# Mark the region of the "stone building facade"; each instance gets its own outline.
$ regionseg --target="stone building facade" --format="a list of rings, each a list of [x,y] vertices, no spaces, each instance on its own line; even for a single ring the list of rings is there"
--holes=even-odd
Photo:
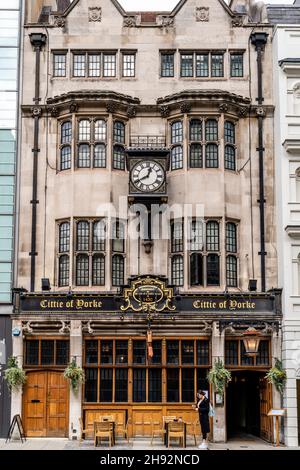
[[[268,11],[269,22],[276,25],[273,39],[274,75],[274,96],[276,101],[275,122],[276,185],[278,189],[277,194],[277,217],[279,284],[284,287],[283,294],[283,362],[288,377],[283,404],[287,411],[285,423],[285,441],[288,446],[294,447],[299,445],[300,441],[300,360],[299,353],[300,349],[299,292],[299,222],[300,218],[299,205],[298,179],[300,150],[299,143],[299,123],[300,113],[298,89],[300,74],[299,38],[300,22],[300,3],[296,0],[293,5],[269,6]]]
[[[20,156],[20,208],[17,291],[13,321],[21,336],[14,338],[14,353],[27,371],[28,381],[24,391],[13,395],[13,414],[22,414],[28,436],[79,436],[81,423],[86,427],[105,414],[113,415],[120,433],[127,424],[130,436],[151,435],[154,425],[160,425],[163,414],[183,416],[191,434],[198,417],[192,408],[197,388],[205,389],[216,407],[212,433],[214,441],[224,441],[234,434],[245,431],[273,440],[272,420],[266,415],[271,407],[280,407],[279,395],[263,378],[275,358],[281,356],[281,293],[278,288],[275,219],[272,65],[271,26],[262,19],[254,24],[246,9],[231,7],[221,0],[181,0],[172,12],[125,12],[116,0],[76,0],[69,2],[28,2],[24,33],[24,84],[22,98],[22,148]],[[217,395],[207,381],[207,372],[219,357],[232,372],[233,379],[224,397]],[[71,358],[86,371],[85,385],[76,393],[70,391],[62,373]],[[243,340],[248,328],[253,328],[259,349],[255,356],[248,355]],[[160,215],[153,219],[153,206],[160,206]]]

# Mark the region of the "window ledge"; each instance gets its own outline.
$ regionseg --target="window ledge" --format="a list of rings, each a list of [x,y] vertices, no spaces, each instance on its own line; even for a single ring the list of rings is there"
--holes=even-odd
[[[296,154],[300,153],[300,139],[286,139],[283,143],[283,147],[284,147],[286,151],[292,154]]]
[[[289,225],[287,226],[286,226],[285,230],[289,237],[296,239],[300,239],[300,225]]]

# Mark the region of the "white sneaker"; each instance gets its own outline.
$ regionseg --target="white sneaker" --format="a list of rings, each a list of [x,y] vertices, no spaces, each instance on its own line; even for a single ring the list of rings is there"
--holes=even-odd
[[[203,443],[199,445],[198,448],[203,450],[207,450],[208,448],[208,446],[206,442],[201,442]]]

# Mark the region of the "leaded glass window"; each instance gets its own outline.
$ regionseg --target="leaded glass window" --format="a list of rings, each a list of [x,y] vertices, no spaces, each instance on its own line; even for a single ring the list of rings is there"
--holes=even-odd
[[[106,145],[104,144],[96,144],[94,148],[94,163],[93,161],[94,168],[106,168]]]
[[[171,155],[171,168],[172,170],[181,169],[183,168],[183,150],[182,145],[177,145],[172,148]]]
[[[191,286],[201,286],[204,284],[203,273],[203,256],[199,253],[192,253],[190,257],[190,278]]]
[[[174,144],[181,143],[183,140],[183,122],[181,121],[177,121],[171,124],[171,143]]]
[[[90,141],[91,137],[91,122],[88,120],[81,120],[79,123],[79,141],[85,141],[83,142]]]
[[[89,54],[88,57],[88,73],[89,77],[100,77],[101,75],[101,55],[100,53],[98,54]]]
[[[237,287],[237,257],[231,255],[226,257],[226,278],[227,286],[230,287]]]
[[[212,221],[208,221],[206,227],[206,243],[207,251],[219,251],[219,226],[218,222]]]
[[[226,250],[227,252],[236,253],[237,251],[237,228],[236,224],[229,222],[226,225]]]
[[[199,77],[208,77],[209,75],[209,55],[204,53],[202,54],[196,54],[196,76]]]
[[[116,54],[104,54],[103,57],[103,76],[106,77],[115,77],[116,75]]]
[[[243,66],[243,53],[234,53],[230,54],[230,73],[231,77],[243,77],[244,73]]]
[[[80,144],[78,148],[78,168],[90,168],[91,164],[90,146],[87,144]]]
[[[89,259],[88,255],[82,254],[81,254],[76,257],[76,285],[79,286],[88,286],[89,284]]]
[[[224,160],[225,164],[225,169],[235,171],[236,169],[236,152],[235,148],[229,145],[226,145],[225,148],[225,156]]]
[[[67,255],[63,255],[59,257],[59,268],[58,281],[59,287],[64,287],[69,286],[70,268],[69,256]]]
[[[71,143],[72,137],[72,123],[69,121],[67,121],[63,123],[61,127],[61,144],[67,144]]]
[[[66,54],[62,54],[54,53],[53,56],[53,76],[56,77],[66,77],[66,68],[67,56]]]
[[[135,77],[135,60],[136,58],[134,53],[128,54],[124,53],[123,56],[123,77]]]
[[[224,75],[224,58],[223,54],[211,54],[211,76],[214,77],[223,77]]]
[[[219,286],[220,284],[220,265],[219,256],[216,254],[210,254],[208,255],[207,256],[207,285],[210,286]]]
[[[171,249],[172,253],[176,253],[184,251],[183,250],[183,222],[181,221],[178,222],[176,221],[172,223],[171,228]]]
[[[161,76],[164,77],[174,77],[174,53],[161,53]]]
[[[190,140],[193,141],[202,141],[202,127],[203,125],[201,120],[199,119],[192,119],[190,122]]]
[[[206,147],[206,168],[218,168],[219,164],[218,153],[218,145],[216,144],[207,144]]]
[[[73,76],[76,77],[85,77],[86,73],[86,54],[73,54]]]
[[[218,139],[218,121],[214,119],[208,119],[205,124],[205,135],[206,141],[217,141]]]
[[[59,227],[59,252],[62,253],[66,253],[70,251],[70,223],[68,222],[63,222]]]
[[[193,54],[181,54],[181,77],[193,77],[194,73],[194,63]]]
[[[184,280],[184,276],[183,265],[184,267],[183,260],[183,256],[181,255],[177,255],[172,257],[172,284],[176,286],[183,286]]]
[[[89,251],[89,247],[90,225],[88,221],[81,221],[77,223],[77,250],[80,251]]]
[[[203,159],[202,146],[201,144],[193,143],[190,146],[190,167],[193,168],[202,168],[203,166]]]
[[[225,142],[229,144],[235,144],[235,124],[229,121],[225,121],[224,128],[224,134]]]
[[[124,257],[121,255],[113,255],[112,260],[112,285],[118,287],[122,286],[124,283]]]
[[[93,223],[93,251],[105,251],[106,239],[106,228],[105,219],[103,219]]]
[[[71,148],[68,144],[67,146],[62,147],[60,153],[60,169],[61,171],[70,169],[71,167]]]
[[[105,257],[102,255],[94,255],[92,261],[92,282],[93,286],[104,286],[105,284]]]
[[[190,247],[191,251],[202,251],[203,249],[203,228],[204,222],[201,220],[194,220],[191,222]]]

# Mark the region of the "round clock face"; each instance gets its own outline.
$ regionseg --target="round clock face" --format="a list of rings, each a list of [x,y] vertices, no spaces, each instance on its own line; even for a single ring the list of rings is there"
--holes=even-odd
[[[164,171],[162,167],[159,163],[151,161],[144,161],[138,163],[134,166],[132,170],[132,174],[131,178],[134,185],[139,191],[149,192],[156,191],[163,184],[164,180]]]

